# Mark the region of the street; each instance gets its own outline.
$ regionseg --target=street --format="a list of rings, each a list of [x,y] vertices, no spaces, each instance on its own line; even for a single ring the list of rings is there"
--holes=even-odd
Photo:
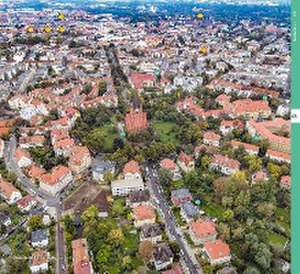
[[[154,198],[158,202],[156,203],[160,210],[162,214],[166,224],[166,228],[168,229],[169,233],[175,241],[176,241],[182,252],[182,257],[184,261],[187,268],[191,274],[202,274],[203,272],[194,254],[194,253],[185,239],[181,230],[181,228],[176,225],[176,221],[164,196],[161,192],[159,188],[158,181],[156,177],[156,170],[148,166],[147,177],[147,183],[150,191]]]
[[[47,207],[52,207],[56,209],[57,220],[56,227],[56,256],[57,260],[56,269],[56,274],[65,274],[67,269],[66,259],[65,252],[64,233],[63,229],[60,225],[60,220],[62,209],[59,197],[53,197],[38,188],[23,172],[19,167],[16,162],[14,156],[16,151],[17,145],[17,139],[13,135],[5,146],[4,153],[4,157],[7,169],[13,172],[17,176],[18,180],[24,189],[33,196],[35,196],[37,200]]]

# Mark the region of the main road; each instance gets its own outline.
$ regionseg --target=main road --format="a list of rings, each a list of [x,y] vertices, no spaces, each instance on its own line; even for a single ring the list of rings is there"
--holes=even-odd
[[[60,224],[60,220],[63,208],[59,197],[54,197],[45,192],[40,190],[23,172],[16,162],[15,155],[17,144],[16,136],[12,136],[6,144],[4,151],[4,157],[7,169],[15,173],[20,183],[25,190],[29,193],[37,198],[43,205],[48,207],[52,207],[56,209],[57,220],[56,229],[56,255],[57,259],[56,268],[56,274],[65,274],[67,269],[66,264],[65,245],[64,234],[63,229]]]
[[[191,274],[203,274],[203,271],[196,258],[193,251],[185,239],[183,234],[180,228],[176,224],[176,220],[170,209],[170,207],[161,190],[158,183],[158,178],[156,170],[150,166],[146,166],[147,176],[146,182],[147,180],[148,187],[159,209],[162,214],[165,221],[166,227],[171,237],[176,241],[179,246],[181,250],[181,254],[182,258],[185,263],[186,267]]]

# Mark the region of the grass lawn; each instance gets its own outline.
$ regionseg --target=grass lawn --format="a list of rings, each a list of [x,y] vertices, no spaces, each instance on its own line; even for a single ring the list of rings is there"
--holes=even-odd
[[[290,231],[290,214],[288,209],[278,208],[277,208],[275,212],[276,220],[277,223],[282,227],[289,233]]]
[[[156,133],[159,137],[162,142],[165,143],[172,143],[176,145],[180,144],[176,137],[176,133],[174,129],[175,129],[176,124],[172,122],[158,121],[154,121],[153,123],[153,127]]]
[[[214,203],[208,202],[201,206],[201,207],[209,217],[218,218],[218,219],[223,217],[224,210],[223,207],[216,204]]]
[[[285,237],[279,234],[270,232],[268,235],[268,239],[270,244],[277,247],[283,248],[287,240]]]

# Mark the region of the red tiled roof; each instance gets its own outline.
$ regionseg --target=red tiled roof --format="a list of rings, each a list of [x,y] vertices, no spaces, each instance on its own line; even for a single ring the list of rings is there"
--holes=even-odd
[[[288,160],[289,162],[290,158],[290,154],[285,152],[273,151],[275,150],[268,149],[266,153],[267,158],[268,157],[272,157],[270,158],[274,157],[279,158],[286,160]]]
[[[219,259],[230,256],[230,250],[229,245],[220,240],[215,240],[217,241],[208,241],[204,243],[204,248],[212,259],[214,260]]]
[[[86,239],[79,239],[72,241],[72,243],[73,261],[74,269],[74,274],[91,274],[92,272],[89,259],[87,243]]]
[[[11,195],[15,192],[19,192],[19,190],[15,187],[14,186],[14,185],[9,182],[6,181],[2,178],[0,178],[0,191],[2,194],[6,199],[10,199]]]
[[[204,139],[216,141],[220,141],[221,137],[221,136],[211,131],[208,131],[204,133],[203,138]]]
[[[217,155],[214,155],[213,163],[218,164],[216,165],[223,166],[237,169],[241,166],[240,165],[239,161],[232,159],[226,156],[224,156],[220,154],[215,154]]]
[[[150,82],[148,81],[154,82],[155,80],[155,78],[153,74],[145,73],[133,72],[135,73],[131,73],[130,77],[131,81],[133,84],[135,89],[139,90],[143,88],[145,82]]]
[[[174,170],[176,169],[176,165],[174,161],[170,159],[166,158],[167,159],[163,159],[160,163],[161,168],[169,170]]]
[[[247,99],[241,99],[243,100],[238,100],[233,102],[231,105],[231,112],[235,114],[236,115],[242,115],[248,113],[256,113],[267,112],[271,113],[271,110],[269,106],[267,101],[261,100],[253,101],[255,100]]]
[[[280,181],[280,185],[285,188],[290,188],[291,186],[291,177],[289,176],[282,176]]]
[[[204,238],[208,236],[215,235],[217,234],[215,226],[216,225],[212,222],[199,219],[191,224],[191,229],[197,238]]]
[[[187,165],[191,162],[193,161],[193,157],[189,155],[185,154],[187,153],[181,152],[180,153],[179,158],[178,158],[180,162],[182,162],[186,164]]]
[[[24,157],[30,159],[30,153],[27,151],[20,148],[17,148],[15,153],[15,157],[18,162],[20,160]]]
[[[246,150],[256,152],[258,153],[259,151],[259,147],[255,145],[241,142],[239,141],[232,140],[230,143],[231,144],[233,148],[237,148],[242,147]]]
[[[35,251],[32,255],[31,264],[33,266],[39,266],[43,264],[48,263],[48,254],[47,252],[42,250],[37,250],[39,251]]]
[[[142,206],[138,206],[133,209],[133,212],[136,220],[147,220],[155,218],[155,212],[152,206],[146,205],[140,205]]]
[[[124,176],[125,175],[128,173],[134,174],[136,173],[140,173],[140,168],[138,162],[137,162],[133,160],[130,161],[124,165],[123,172]]]
[[[173,269],[167,270],[162,272],[162,274],[183,274],[183,273],[182,269],[180,265],[177,265],[172,268]]]
[[[86,159],[85,158],[90,156],[90,153],[87,147],[83,146],[74,146],[72,149],[70,158],[69,159],[69,164],[72,165],[81,165],[82,160]]]
[[[141,111],[142,110],[136,111],[133,110],[133,109],[128,113],[126,114],[125,119],[125,125],[126,129],[129,133],[133,133],[146,129],[148,126],[147,115],[146,113]]]

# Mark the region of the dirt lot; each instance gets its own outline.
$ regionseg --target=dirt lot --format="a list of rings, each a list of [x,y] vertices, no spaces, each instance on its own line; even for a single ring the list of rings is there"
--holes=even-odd
[[[80,213],[84,211],[91,203],[95,198],[102,190],[101,186],[95,183],[89,182],[90,183],[85,183],[81,186],[69,197],[65,200],[64,205],[64,214]]]

